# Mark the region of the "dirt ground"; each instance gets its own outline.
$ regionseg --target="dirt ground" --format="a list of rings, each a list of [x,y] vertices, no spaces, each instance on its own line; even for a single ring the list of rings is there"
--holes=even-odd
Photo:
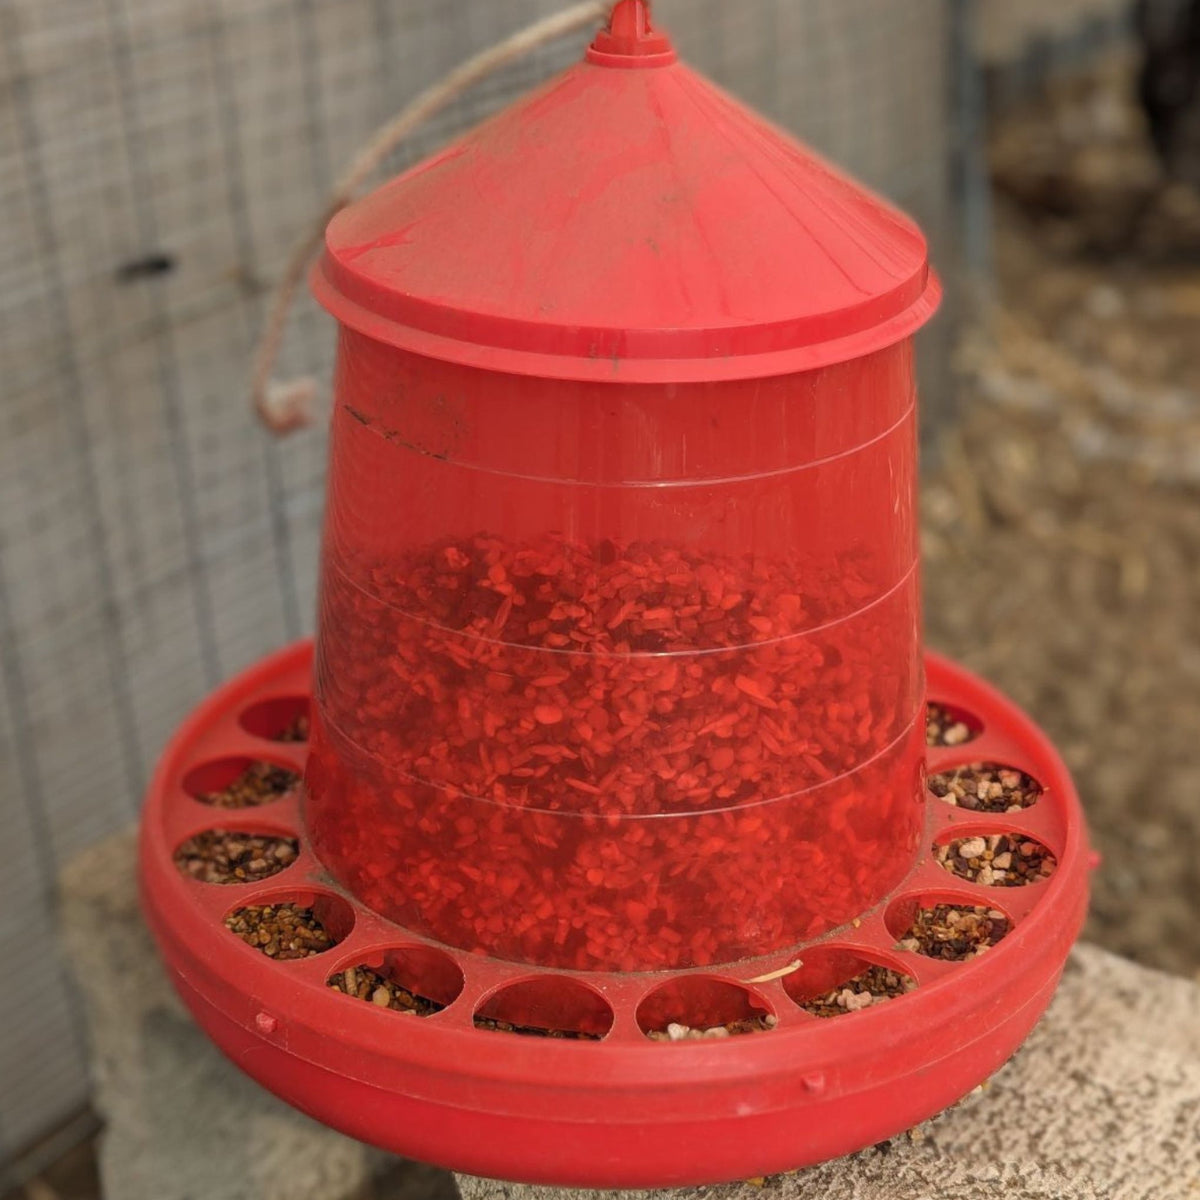
[[[924,490],[926,613],[929,642],[974,667],[1026,706],[1055,738],[1075,775],[1104,864],[1095,878],[1089,937],[1142,963],[1200,977],[1200,198],[1163,183],[1130,95],[1129,65],[1115,61],[1092,77],[1044,97],[999,124],[991,151],[997,194],[997,291],[991,321],[963,347],[960,422],[943,436],[941,463],[927,478]]]

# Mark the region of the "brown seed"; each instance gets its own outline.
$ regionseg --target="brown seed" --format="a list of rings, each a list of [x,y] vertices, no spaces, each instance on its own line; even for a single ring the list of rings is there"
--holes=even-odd
[[[986,886],[1013,887],[1035,882],[1052,874],[1057,865],[1053,854],[1039,843],[1025,839],[1014,850],[1008,837],[1000,835],[987,839],[975,838],[949,842],[935,847],[935,859],[948,871],[960,878]]]
[[[258,881],[272,876],[287,868],[299,852],[297,839],[279,836],[238,833],[210,830],[199,834],[183,843],[175,852],[174,859],[181,873],[205,883],[226,884]]]
[[[1019,810],[1030,806],[1036,802],[1042,791],[1040,784],[1023,772],[991,763],[977,763],[933,775],[928,780],[929,790],[937,797],[957,806],[979,812],[1001,812]]]
[[[964,744],[972,740],[978,735],[968,724],[955,716],[953,712],[944,706],[935,702],[927,704],[926,717],[926,744],[932,747],[946,747]]]
[[[356,968],[350,968],[332,977],[326,982],[329,987],[353,998],[396,1012],[422,1016],[428,1016],[442,1010],[445,1005],[419,995],[370,967],[360,966]]]
[[[475,1028],[496,1032],[561,1040],[598,1041],[602,1039],[602,1035],[584,1031],[546,1028],[532,1025],[521,1025],[476,1015],[473,1021]]]
[[[201,802],[222,808],[235,809],[254,807],[273,802],[295,788],[300,782],[299,773],[261,760],[250,764],[242,773],[223,789],[202,794],[198,797]]]
[[[250,905],[237,910],[225,919],[226,927],[249,944],[260,949],[269,957],[287,960],[303,958],[323,952],[336,943],[311,909],[291,902],[284,902],[274,905]]]
[[[305,742],[309,739],[310,725],[309,716],[305,712],[294,717],[291,722],[280,731],[274,739],[280,742],[289,743]]]
[[[651,1030],[646,1035],[651,1041],[667,1042],[711,1040],[771,1031],[779,1022],[775,1014],[763,1013],[721,1025],[694,1027],[678,1022],[669,1023],[664,1030]]]
[[[800,1007],[813,1015],[823,1018],[830,1018],[857,1011],[905,994],[918,986],[913,978],[878,965],[873,965],[830,991],[802,1002]]]
[[[1001,912],[977,906],[963,909],[944,904],[918,910],[909,929],[898,943],[898,948],[917,952],[930,957],[950,961],[962,961],[985,951],[1000,941],[1009,931],[1008,921]]]

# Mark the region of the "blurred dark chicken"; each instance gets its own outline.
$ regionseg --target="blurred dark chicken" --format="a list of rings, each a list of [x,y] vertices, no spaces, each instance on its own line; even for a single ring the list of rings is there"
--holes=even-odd
[[[1139,97],[1156,150],[1168,175],[1200,188],[1200,0],[1136,0],[1137,31],[1143,48],[1143,60],[1138,83]]]

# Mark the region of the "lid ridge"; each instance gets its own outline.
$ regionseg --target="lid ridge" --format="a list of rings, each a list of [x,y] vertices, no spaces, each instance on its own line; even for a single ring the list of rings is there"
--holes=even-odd
[[[312,275],[316,296],[339,320],[376,339],[427,356],[512,373],[554,378],[646,382],[751,378],[811,369],[871,353],[910,335],[929,318],[941,293],[920,231],[907,217],[720,88],[681,63],[654,70],[606,70],[585,62],[570,68],[435,156],[340,212],[328,225],[325,254]]]

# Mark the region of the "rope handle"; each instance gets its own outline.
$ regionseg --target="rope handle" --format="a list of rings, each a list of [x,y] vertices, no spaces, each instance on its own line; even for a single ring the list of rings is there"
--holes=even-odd
[[[612,0],[587,0],[529,25],[469,59],[420,94],[370,138],[336,182],[322,209],[291,250],[284,270],[273,291],[266,320],[255,351],[250,384],[251,400],[260,421],[278,436],[311,424],[319,384],[310,376],[281,381],[272,377],[292,308],[309,264],[321,247],[326,227],[335,214],[352,201],[389,154],[406,138],[477,83],[538,48],[607,17]]]

